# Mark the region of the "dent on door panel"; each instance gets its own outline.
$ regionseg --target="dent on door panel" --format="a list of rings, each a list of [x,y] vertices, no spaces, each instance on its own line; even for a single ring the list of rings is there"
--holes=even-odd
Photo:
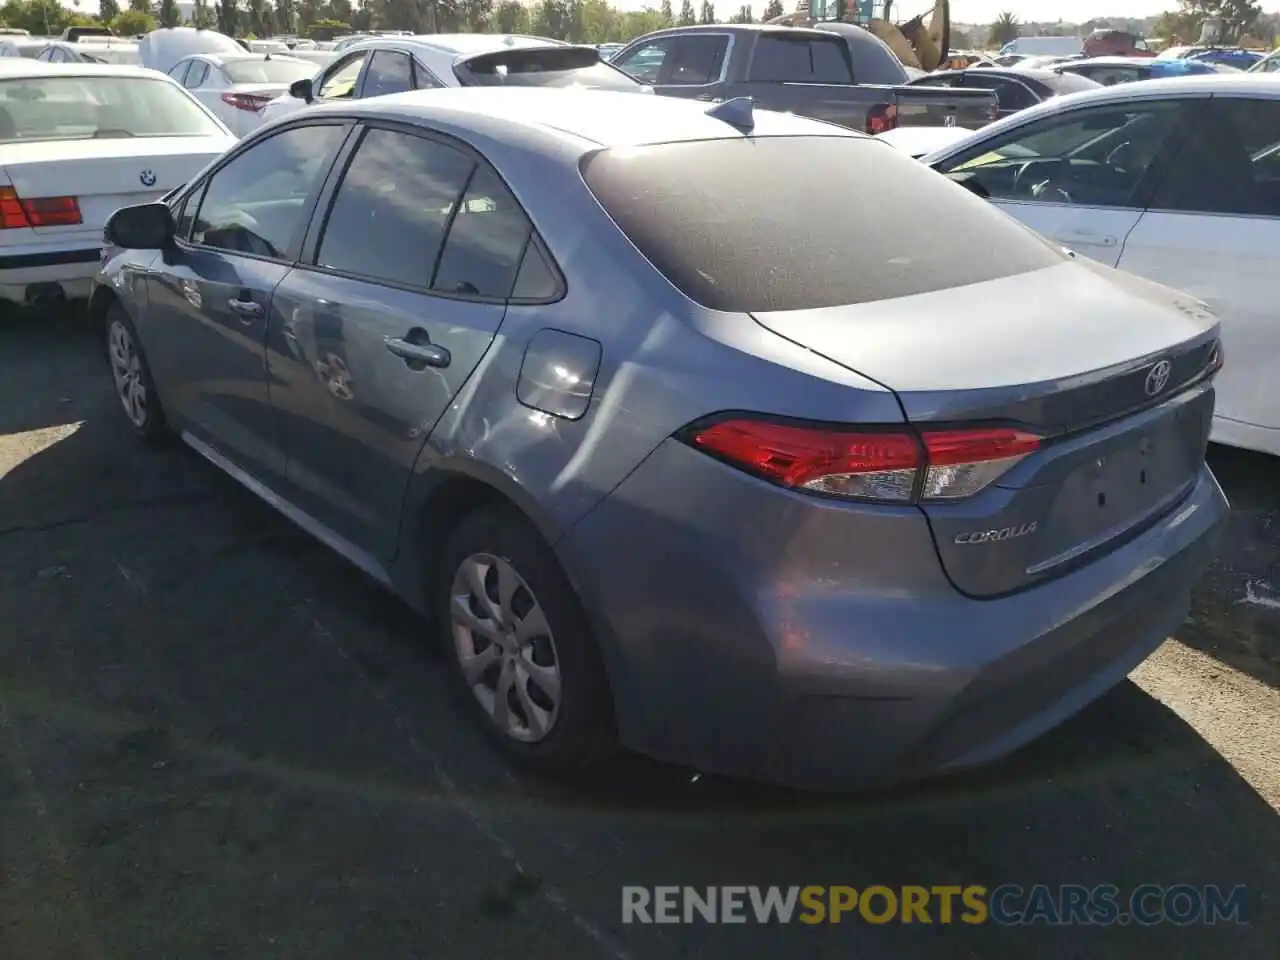
[[[489,348],[505,311],[504,306],[435,297],[297,268],[278,287],[272,311],[277,320],[268,337],[269,390],[286,451],[288,485],[302,508],[361,548],[381,557],[393,556],[406,483],[428,435]],[[389,351],[387,340],[404,338],[417,329],[449,353],[447,367],[425,366]]]

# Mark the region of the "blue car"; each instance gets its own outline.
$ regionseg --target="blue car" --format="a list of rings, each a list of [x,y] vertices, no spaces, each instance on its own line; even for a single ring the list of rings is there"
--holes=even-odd
[[[1222,72],[1234,72],[1234,68],[1193,59],[1167,59],[1112,56],[1064,62],[1051,68],[1060,73],[1073,73],[1085,77],[1105,86],[1150,79]]]
[[[1187,59],[1188,61],[1222,65],[1240,70],[1247,70],[1263,59],[1263,53],[1242,49],[1216,48],[1206,50],[1191,54]]]

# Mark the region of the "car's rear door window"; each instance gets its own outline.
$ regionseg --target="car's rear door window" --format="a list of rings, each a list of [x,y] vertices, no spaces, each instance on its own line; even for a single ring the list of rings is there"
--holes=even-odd
[[[1214,97],[1204,104],[1203,110],[1190,125],[1150,205],[1154,209],[1237,216],[1280,217],[1280,100]]]
[[[477,169],[455,214],[432,283],[434,289],[446,293],[505,299],[511,296],[523,254],[531,236],[531,225],[519,203],[496,174],[488,166],[480,165]]]
[[[854,80],[845,42],[837,37],[819,38],[803,33],[778,32],[761,34],[755,45],[747,79],[757,82],[799,82],[849,84]]]
[[[448,227],[477,163],[469,155],[442,142],[394,130],[375,128],[366,133],[350,162],[331,203],[316,257],[317,266],[363,278],[419,288],[428,287],[439,259]]]
[[[377,50],[372,54],[365,75],[364,85],[361,94],[363,98],[405,92],[413,88],[412,66],[410,58],[407,53],[391,50]]]
[[[730,38],[721,34],[690,34],[679,36],[667,56],[669,71],[661,83],[673,85],[704,85],[719,82]]]
[[[734,137],[717,140],[674,143],[595,152],[583,160],[583,179],[608,214],[647,259],[689,298],[709,308],[728,311],[779,311],[837,306],[912,295],[995,279],[1061,263],[1066,255],[994,207],[883,142],[853,137]],[[926,230],[909,211],[928,211]]]

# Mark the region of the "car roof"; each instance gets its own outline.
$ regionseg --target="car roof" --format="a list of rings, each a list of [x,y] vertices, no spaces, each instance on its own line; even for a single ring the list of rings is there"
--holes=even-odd
[[[167,79],[156,71],[133,65],[121,65],[91,62],[51,63],[23,58],[20,65],[5,69],[3,75],[6,80],[16,77],[41,77],[86,76],[92,77],[119,76],[146,79]]]
[[[494,136],[523,131],[591,147],[618,147],[741,137],[749,135],[707,113],[712,103],[618,91],[483,87],[470,87],[414,91],[313,108],[312,113],[331,112],[406,120],[436,120]],[[865,135],[835,125],[790,114],[756,110],[751,136],[834,136],[871,139]]]
[[[179,62],[188,59],[201,59],[217,64],[248,61],[259,62],[271,61],[304,62],[290,53],[277,53],[273,51],[262,51],[250,52],[246,51],[238,54],[227,52],[193,53],[181,58]]]

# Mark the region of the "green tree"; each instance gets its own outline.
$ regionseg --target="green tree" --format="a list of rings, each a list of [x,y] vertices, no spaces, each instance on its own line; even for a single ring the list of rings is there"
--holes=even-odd
[[[1175,41],[1182,43],[1189,43],[1198,38],[1200,30],[1200,21],[1196,17],[1176,11],[1168,11],[1161,14],[1153,24],[1150,33],[1151,37]]]
[[[762,15],[762,21],[767,22],[784,14],[784,9],[781,0],[769,0]]]
[[[264,20],[265,5],[264,0],[248,0],[248,6],[246,19],[248,32],[257,39],[266,35]]]
[[[703,0],[700,11],[699,22],[702,24],[712,24],[716,23],[716,15],[714,3],[710,0]]]
[[[120,7],[117,0],[100,0],[98,19],[105,24],[109,24],[120,12]]]
[[[182,15],[176,0],[162,0],[159,11],[158,21],[160,26],[165,27],[174,27],[179,26],[182,22]]]
[[[674,24],[674,15],[671,0],[662,0],[660,8],[660,12],[663,20],[666,26],[670,26]]]
[[[150,12],[143,12],[132,8],[117,15],[109,25],[113,32],[121,36],[132,36],[138,34],[148,33],[156,28],[156,20]]]
[[[280,32],[291,32],[293,29],[293,9],[294,5],[292,0],[276,0],[275,22],[276,26]]]
[[[210,29],[214,28],[217,22],[216,17],[212,9],[208,5],[207,0],[194,0],[194,7],[191,21],[192,25],[199,28]]]
[[[152,11],[150,0],[129,0],[129,5],[128,9],[135,12],[151,15]]]
[[[496,8],[494,17],[497,27],[497,32],[505,34],[529,32],[530,28],[527,8],[516,0],[503,0]]]
[[[1020,22],[1014,13],[1007,11],[1001,13],[989,29],[988,38],[988,45],[997,49],[1009,42],[1016,39],[1019,35]]]
[[[755,22],[751,5],[742,5],[734,15],[730,19],[730,23],[738,23],[745,24]]]
[[[217,0],[216,13],[217,28],[220,32],[233,37],[239,33],[240,24],[238,11],[235,0]]]
[[[1181,14],[1190,20],[1198,21],[1193,39],[1199,39],[1199,25],[1207,18],[1222,18],[1225,26],[1224,41],[1237,39],[1251,29],[1261,14],[1261,5],[1251,0],[1180,0]]]
[[[694,8],[692,0],[683,0],[677,25],[684,26],[694,25],[697,21],[697,17]]]
[[[458,11],[464,29],[474,32],[487,32],[491,30],[494,16],[494,5],[493,0],[459,0]]]

